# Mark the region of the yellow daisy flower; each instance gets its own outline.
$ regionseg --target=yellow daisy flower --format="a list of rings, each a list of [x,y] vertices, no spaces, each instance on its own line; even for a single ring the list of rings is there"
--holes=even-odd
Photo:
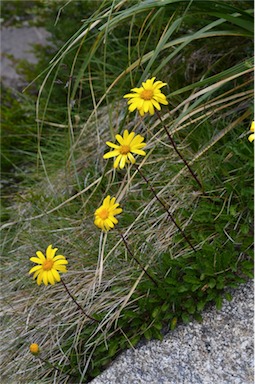
[[[40,350],[38,344],[34,343],[32,343],[29,348],[31,353],[34,355],[36,355],[40,353]]]
[[[97,227],[105,231],[111,230],[114,226],[114,225],[118,223],[118,221],[115,217],[115,215],[117,215],[121,213],[122,212],[122,208],[118,208],[120,203],[116,203],[116,198],[114,197],[111,198],[109,194],[104,200],[102,205],[96,210],[94,214],[95,218],[94,223]]]
[[[250,135],[249,134],[248,140],[251,142],[253,142],[255,138],[255,134],[253,133]],[[254,124],[255,126],[254,120],[251,125],[250,130],[251,132],[254,132]]]
[[[36,252],[37,257],[31,257],[30,260],[35,263],[40,265],[34,266],[31,270],[30,268],[29,274],[34,273],[33,279],[37,279],[37,285],[41,285],[42,281],[46,286],[49,283],[53,285],[61,280],[59,272],[63,273],[67,272],[66,268],[66,264],[69,264],[64,255],[59,255],[55,256],[56,252],[59,248],[52,248],[52,245],[48,245],[46,252],[46,258],[40,250]]]
[[[130,90],[135,93],[129,93],[123,96],[128,99],[129,111],[132,112],[136,109],[138,110],[141,116],[148,112],[152,115],[155,113],[154,106],[157,110],[161,110],[160,104],[168,105],[165,95],[161,92],[160,88],[168,84],[158,81],[154,83],[155,77],[151,78],[153,79],[149,79],[142,83],[142,86],[139,88],[134,88]]]
[[[125,130],[123,136],[118,134],[115,136],[120,145],[115,144],[107,141],[106,144],[110,147],[115,149],[107,153],[103,156],[104,160],[112,157],[116,157],[114,164],[114,168],[118,168],[123,169],[126,163],[130,162],[133,164],[135,163],[135,159],[132,153],[144,156],[147,154],[141,149],[147,145],[144,143],[144,139],[141,135],[137,135],[133,132],[129,133],[128,130]]]

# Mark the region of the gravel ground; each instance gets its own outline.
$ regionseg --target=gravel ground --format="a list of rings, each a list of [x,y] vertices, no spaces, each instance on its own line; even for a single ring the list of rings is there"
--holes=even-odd
[[[118,357],[107,370],[91,382],[91,384],[192,384],[250,384],[254,383],[253,327],[254,301],[253,280],[232,291],[233,298],[231,302],[225,301],[221,311],[211,308],[203,313],[203,323],[192,322],[186,325],[181,325],[165,336],[163,341],[153,340],[134,350],[128,350]]]

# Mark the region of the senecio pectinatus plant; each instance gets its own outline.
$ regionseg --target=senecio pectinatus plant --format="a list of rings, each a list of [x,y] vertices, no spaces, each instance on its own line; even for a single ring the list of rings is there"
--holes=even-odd
[[[197,252],[196,246],[185,232],[166,204],[160,197],[147,178],[145,173],[142,169],[142,164],[136,165],[137,156],[146,156],[146,147],[145,138],[134,131],[130,132],[126,129],[124,129],[123,135],[116,134],[116,143],[107,140],[106,145],[112,149],[103,155],[104,159],[114,158],[113,167],[118,170],[122,170],[127,166],[129,167],[133,165],[135,172],[139,174],[156,200],[163,208],[179,234],[190,247],[193,252]],[[160,89],[168,84],[156,79],[155,76],[143,82],[141,87],[132,88],[130,93],[123,96],[128,100],[128,108],[130,112],[138,111],[142,118],[146,113],[152,115],[156,114],[162,125],[170,144],[186,167],[190,175],[198,186],[201,195],[210,200],[211,198],[205,190],[201,182],[178,148],[172,136],[164,122],[160,114],[161,108],[160,104],[169,105],[166,97]],[[41,251],[36,251],[36,257],[31,257],[30,260],[37,265],[30,269],[29,274],[32,274],[38,285],[53,285],[60,282],[66,292],[84,316],[93,323],[100,324],[100,315],[87,313],[78,302],[67,286],[61,275],[68,272],[67,267],[68,262],[65,256],[56,253],[58,249],[49,244],[46,250],[45,256]],[[101,231],[101,240],[103,236],[105,245],[107,232],[111,230],[119,223],[116,216],[125,215],[125,208],[120,206],[121,204],[116,197],[109,194],[103,199],[103,204],[94,210],[94,223]],[[128,255],[137,263],[149,280],[152,285],[150,289],[155,291],[162,300],[161,314],[170,309],[165,296],[168,292],[163,293],[160,291],[161,283],[156,277],[149,273],[133,253],[124,234],[117,230],[121,240],[125,247]],[[38,343],[31,343],[29,349],[32,354],[50,367],[69,376],[71,380],[79,379],[77,375],[64,370],[60,365],[53,364],[41,356],[41,351]],[[157,307],[152,313],[152,317],[155,322],[155,332],[150,334],[150,330],[145,330],[145,335],[147,338],[160,336],[156,331],[161,329],[161,324],[156,321],[159,311]],[[213,287],[216,283],[212,278],[208,283],[204,284],[200,291],[206,291],[209,287]],[[247,138],[251,143],[254,139],[254,122],[252,122],[250,130],[253,133]],[[187,311],[191,314],[195,312],[193,300],[191,301]],[[171,320],[171,330],[176,326],[177,319],[174,315]],[[194,277],[190,277],[190,281],[187,274],[186,280],[193,283],[193,290],[197,282]],[[102,277],[103,265],[101,264],[99,269],[99,281]],[[170,279],[168,284],[172,285]],[[185,314],[182,319],[185,320]],[[128,310],[126,315],[129,315]]]

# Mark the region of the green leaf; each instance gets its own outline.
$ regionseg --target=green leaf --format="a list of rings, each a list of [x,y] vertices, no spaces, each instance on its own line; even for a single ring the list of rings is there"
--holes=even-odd
[[[169,311],[170,306],[169,305],[168,303],[164,303],[161,308],[161,311],[164,312]]]
[[[130,341],[133,347],[135,347],[140,340],[140,336],[136,335],[138,336],[134,336],[130,338]],[[129,346],[129,343],[126,345]]]
[[[216,283],[216,280],[214,279],[210,279],[208,283],[208,285],[211,289],[215,287]]]
[[[240,228],[243,235],[244,234],[248,234],[249,230],[249,225],[247,224],[242,224]]]
[[[236,25],[239,27],[240,27],[250,33],[248,34],[252,36],[253,36],[253,32],[254,26],[253,22],[249,20],[246,17],[245,19],[239,15],[230,15],[226,13],[210,12],[209,13],[209,14],[226,20],[232,24]]]
[[[203,311],[204,308],[206,303],[203,301],[199,301],[197,304],[197,309],[199,312]]]
[[[215,299],[216,307],[217,310],[221,310],[222,308],[222,297],[220,296]]]
[[[177,317],[174,317],[171,322],[170,325],[170,329],[173,330],[176,328],[177,322],[178,321]]]
[[[150,328],[148,329],[144,332],[144,335],[147,340],[151,340],[152,336],[152,331]]]
[[[161,322],[157,321],[159,322],[154,322],[153,324],[153,328],[156,328],[157,330],[161,330],[163,326],[162,322]]]
[[[189,313],[192,314],[194,314],[196,310],[196,308],[194,304],[192,305],[187,308]]]
[[[199,322],[200,324],[203,320],[203,318],[201,314],[197,313],[196,312],[193,316],[195,320]]]
[[[245,275],[249,277],[251,279],[255,278],[254,277],[254,272],[252,271],[244,271]]]
[[[187,322],[188,324],[190,320],[190,316],[186,313],[182,313],[181,317],[183,322],[187,324]]]
[[[161,332],[157,329],[153,328],[153,336],[154,338],[162,341],[163,340],[163,336]]]
[[[199,289],[201,288],[201,284],[197,285],[193,285],[191,289],[192,291],[193,292],[194,292]]]
[[[167,284],[176,286],[177,284],[177,282],[174,278],[168,277],[165,279],[164,280]]]
[[[231,300],[232,302],[232,298],[233,298],[231,294],[228,292],[226,292],[225,295],[226,300],[230,302]]]
[[[152,318],[156,318],[160,312],[160,308],[158,307],[157,307],[153,310],[152,314]]]
[[[190,283],[194,284],[198,284],[200,283],[199,278],[198,278],[195,276],[189,275],[185,275],[183,278],[184,281]]]
[[[187,286],[181,285],[183,286],[178,287],[178,292],[181,293],[189,291],[189,288]]]
[[[254,266],[254,262],[252,261],[251,261],[245,260],[247,261],[243,261],[242,264],[242,268],[249,270],[253,270]]]

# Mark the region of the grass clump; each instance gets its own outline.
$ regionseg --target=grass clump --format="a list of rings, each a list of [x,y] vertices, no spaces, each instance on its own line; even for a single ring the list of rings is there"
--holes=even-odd
[[[252,70],[250,21],[252,12],[248,3],[206,1],[206,10],[197,2],[169,1],[163,2],[103,2],[100,8],[90,15],[53,58],[41,83],[36,107],[38,156],[36,185],[20,189],[15,195],[9,210],[10,219],[3,226],[3,244],[2,275],[5,286],[3,325],[4,365],[3,379],[13,379],[13,361],[16,367],[15,379],[45,382],[88,382],[102,371],[113,358],[124,349],[135,346],[141,339],[162,338],[165,331],[174,329],[178,323],[202,319],[202,311],[210,302],[220,309],[224,297],[231,301],[229,289],[253,276],[252,247],[253,148],[247,137],[251,121]],[[39,286],[27,275],[32,266],[29,260],[39,249],[44,253],[50,243],[68,260],[67,272],[55,285]],[[152,93],[140,94],[143,82],[154,77],[168,85],[160,89],[168,101],[150,115],[141,100],[152,103]],[[105,142],[117,144],[118,150],[113,157],[126,156],[133,148],[124,133],[126,129],[144,138],[143,153],[135,153],[136,163],[131,157],[113,167],[114,160],[102,157],[110,150]],[[56,81],[64,64],[68,67],[69,81],[59,100]],[[123,96],[135,87],[139,99],[132,102],[135,110],[129,114]],[[104,200],[108,195],[115,198],[123,212],[111,210]],[[29,353],[30,344],[39,346],[40,352],[32,358]],[[106,226],[94,224],[96,210],[102,206],[98,214]],[[208,55],[211,46],[215,55]],[[194,27],[194,19],[201,21]],[[111,55],[117,51],[119,59]],[[237,39],[241,44],[235,49]],[[231,60],[226,60],[231,51]]]

